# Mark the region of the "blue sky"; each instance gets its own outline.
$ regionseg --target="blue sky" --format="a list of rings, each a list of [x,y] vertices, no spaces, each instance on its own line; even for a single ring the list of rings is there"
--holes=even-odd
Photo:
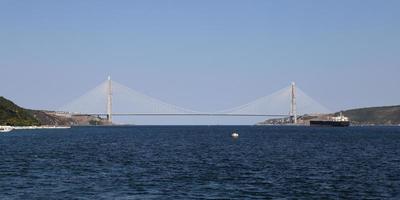
[[[110,74],[114,80],[149,95],[171,103],[196,110],[211,111],[237,106],[285,87],[293,80],[309,95],[333,111],[355,107],[400,104],[400,95],[398,91],[400,66],[400,1],[337,0],[317,1],[252,1],[160,1],[23,1],[0,0],[0,94],[25,107],[41,109],[56,109],[99,84]]]

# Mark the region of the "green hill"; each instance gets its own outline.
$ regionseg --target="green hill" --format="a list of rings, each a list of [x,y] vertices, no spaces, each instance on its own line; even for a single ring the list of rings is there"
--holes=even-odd
[[[39,121],[27,110],[18,106],[11,101],[5,98],[0,96],[0,125],[22,126],[25,126],[40,125]]]
[[[109,125],[108,121],[99,117],[95,116],[71,116],[67,114],[63,115],[53,111],[49,111],[35,110],[25,109],[18,106],[11,101],[5,98],[0,96],[0,125],[21,126],[37,126],[41,125],[50,126],[60,126],[83,125]]]
[[[374,107],[364,108],[354,109],[343,111],[343,114],[351,120],[352,124],[379,125],[396,125],[400,124],[400,105],[395,106]]]

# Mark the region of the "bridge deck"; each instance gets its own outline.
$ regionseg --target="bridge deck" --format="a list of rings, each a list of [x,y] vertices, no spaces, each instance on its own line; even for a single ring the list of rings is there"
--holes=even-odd
[[[292,115],[285,114],[287,115],[281,114],[240,114],[220,113],[113,113],[112,116],[219,116],[248,117],[288,117]],[[92,113],[88,114],[70,114],[73,116],[106,116],[109,114],[103,113]]]

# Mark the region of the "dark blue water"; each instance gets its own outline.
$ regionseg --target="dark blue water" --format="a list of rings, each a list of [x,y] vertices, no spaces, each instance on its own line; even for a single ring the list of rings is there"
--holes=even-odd
[[[274,198],[293,199],[400,199],[400,127],[365,127],[331,128],[297,127],[256,127],[247,126],[237,127],[211,126],[151,127],[139,126],[137,127],[85,127],[66,130],[43,130],[15,131],[0,135],[0,199],[234,199],[270,199]],[[236,141],[229,136],[233,130],[238,130],[240,137]]]

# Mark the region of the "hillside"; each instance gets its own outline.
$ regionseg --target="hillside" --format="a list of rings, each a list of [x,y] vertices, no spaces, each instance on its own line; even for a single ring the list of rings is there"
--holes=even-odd
[[[27,110],[20,107],[15,104],[11,101],[3,97],[0,97],[0,125],[22,126],[27,126],[40,125],[40,122],[29,112]]]
[[[343,111],[343,114],[348,117],[351,120],[352,124],[375,125],[396,125],[400,124],[400,105],[395,106],[374,107],[364,108],[354,109]]]
[[[11,101],[3,97],[0,97],[0,125],[21,126],[37,126],[41,125],[60,126],[83,125],[108,125],[107,121],[98,117],[92,116],[72,116],[59,114],[55,112],[51,111],[45,111],[25,109],[18,106]]]

